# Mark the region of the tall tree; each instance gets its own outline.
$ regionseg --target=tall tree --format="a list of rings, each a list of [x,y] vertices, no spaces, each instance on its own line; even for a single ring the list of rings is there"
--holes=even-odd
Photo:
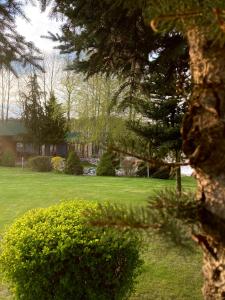
[[[0,76],[1,85],[0,83],[1,106],[1,120],[4,121],[4,120],[7,121],[9,117],[10,103],[11,98],[12,94],[13,86],[15,84],[15,80],[16,78],[12,72],[4,67],[2,67],[1,69]]]
[[[50,94],[50,95],[49,99],[45,105],[44,110],[44,114],[42,127],[43,133],[43,143],[46,145],[56,145],[64,142],[66,131],[66,119],[65,119],[61,104],[58,103],[53,91]]]
[[[76,95],[79,88],[80,90],[79,81],[80,79],[73,71],[67,70],[65,71],[64,72],[63,77],[61,80],[61,92],[63,95],[64,101],[65,101],[64,105],[66,113],[68,126],[70,126],[72,116],[73,117],[74,117],[73,114],[76,110]]]
[[[183,148],[190,160],[191,165],[195,168],[198,182],[198,199],[202,207],[200,216],[203,232],[197,239],[204,252],[204,261],[203,272],[205,281],[203,291],[205,299],[224,299],[225,293],[225,282],[224,278],[225,270],[224,258],[225,250],[224,246],[225,200],[224,170],[225,162],[222,154],[224,150],[224,131],[225,125],[223,120],[225,115],[224,94],[224,87],[225,75],[223,66],[225,62],[224,49],[225,36],[223,27],[224,21],[224,16],[222,13],[225,7],[224,1],[209,1],[205,2],[199,1],[186,1],[185,5],[180,1],[167,1],[169,2],[162,1],[158,11],[152,2],[152,8],[148,7],[147,17],[153,18],[152,25],[155,29],[160,28],[170,28],[175,26],[181,30],[187,37],[190,50],[190,62],[192,74],[193,87],[191,99],[189,103],[189,109],[184,120],[183,127]],[[171,20],[167,15],[170,14]]]
[[[145,122],[141,124],[134,121],[131,127],[145,138],[148,139],[152,149],[155,149],[155,156],[168,157],[177,163],[181,163],[182,151],[182,140],[180,130],[182,121],[187,105],[187,101],[190,96],[190,90],[191,86],[188,59],[188,48],[185,42],[179,34],[172,34],[168,39],[165,38],[160,48],[157,52],[157,56],[151,59],[150,65],[151,73],[145,76],[143,83],[140,84],[145,100],[138,99],[135,104],[136,110],[144,117]],[[181,169],[178,165],[176,168],[177,188],[177,192],[181,194]],[[145,123],[148,119],[148,124]]]
[[[84,143],[93,142],[96,146],[96,148],[103,147],[107,147],[107,145],[111,139],[115,138],[116,133],[116,122],[120,116],[115,107],[112,107],[111,103],[115,93],[120,85],[118,78],[107,78],[104,76],[99,75],[95,75],[82,83],[79,87],[80,91],[76,93],[76,98],[75,109],[76,113],[75,117],[76,119],[72,126],[74,130],[81,133],[80,139],[81,137]]]
[[[135,131],[139,135],[148,141],[152,152],[151,157],[154,157],[158,159],[167,157],[166,158],[176,162],[177,163],[181,163],[182,149],[181,151],[182,141],[180,131],[181,122],[184,114],[185,108],[185,104],[174,97],[169,98],[171,99],[157,99],[144,101],[139,101],[138,105],[139,107],[138,109],[144,118],[144,121],[134,121],[129,123],[129,128]],[[181,193],[181,173],[180,166],[176,167],[177,191],[179,193]]]
[[[148,149],[152,149],[146,157],[149,157],[157,159],[168,158],[177,164],[181,163],[182,149],[182,142],[180,130],[182,121],[187,105],[187,101],[190,95],[190,75],[188,61],[188,47],[183,38],[178,33],[173,33],[169,36],[165,36],[155,54],[155,57],[152,55],[149,65],[150,74],[143,74],[143,79],[139,82],[135,82],[134,90],[130,91],[129,88],[125,96],[119,106],[131,106],[136,112],[136,120],[135,118],[129,122],[129,127],[148,141]],[[181,169],[179,164],[176,168],[177,188],[177,192],[181,194]],[[129,95],[133,91],[133,96]]]
[[[64,36],[60,40],[66,44],[61,47],[65,51],[77,51],[80,55],[85,49],[89,59],[83,58],[78,67],[85,69],[89,68],[90,73],[99,68],[104,72],[108,67],[118,69],[121,73],[128,68],[135,73],[141,69],[141,73],[149,69],[143,69],[137,63],[141,53],[140,49],[144,49],[154,37],[147,29],[148,25],[140,27],[145,17],[147,25],[151,20],[151,25],[154,30],[174,30],[175,28],[186,36],[188,41],[193,85],[192,95],[189,105],[189,109],[183,124],[183,148],[197,174],[198,186],[198,199],[202,208],[200,216],[203,232],[201,236],[197,237],[204,253],[204,287],[203,291],[205,299],[209,300],[216,299],[225,299],[225,256],[224,239],[225,217],[225,161],[224,157],[225,143],[224,135],[225,129],[225,107],[224,100],[225,90],[224,86],[225,76],[225,20],[224,16],[225,4],[223,0],[211,0],[207,1],[195,0],[173,0],[147,1],[141,0],[119,1],[71,1],[61,1],[57,0],[57,11],[61,12],[69,18],[63,29]],[[124,62],[124,58],[134,44],[133,57]],[[96,63],[100,60],[105,63],[103,67]],[[96,44],[99,48],[96,54]],[[137,28],[144,28],[138,32]],[[134,36],[137,32],[142,34]]]
[[[36,74],[30,76],[27,85],[27,92],[25,92],[21,93],[21,98],[23,102],[23,110],[22,117],[28,130],[28,134],[27,139],[37,147],[38,147],[38,151],[40,152],[40,147],[43,143],[43,126],[44,114],[41,101],[43,94],[38,83]]]

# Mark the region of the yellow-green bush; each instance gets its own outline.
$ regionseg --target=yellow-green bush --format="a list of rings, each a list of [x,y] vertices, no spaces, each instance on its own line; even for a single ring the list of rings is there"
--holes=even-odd
[[[138,250],[139,246],[138,239],[134,233],[127,230],[121,231],[109,228],[91,227],[88,222],[88,217],[84,210],[91,207],[97,210],[95,204],[84,201],[70,201],[44,209],[36,209],[27,213],[13,224],[3,238],[1,245],[0,265],[3,273],[13,289],[16,299],[33,300],[39,299],[72,300],[111,300],[127,299],[132,291],[133,285],[141,263]]]
[[[63,172],[65,167],[65,159],[59,156],[56,156],[51,158],[51,163],[54,171],[57,172]]]

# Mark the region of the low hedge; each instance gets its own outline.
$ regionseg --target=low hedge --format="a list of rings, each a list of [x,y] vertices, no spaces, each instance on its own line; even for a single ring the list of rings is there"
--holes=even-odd
[[[16,158],[15,154],[11,151],[4,151],[2,155],[1,160],[0,162],[1,166],[10,167],[15,167]]]
[[[32,169],[33,171],[44,172],[48,172],[52,170],[52,168],[51,157],[47,156],[37,156],[30,158],[28,162],[28,167]]]
[[[45,209],[36,209],[27,213],[13,224],[3,238],[1,245],[1,254],[0,259],[1,269],[13,289],[16,299],[33,300],[47,299],[65,300],[113,300],[128,299],[132,289],[141,264],[139,257],[139,245],[137,236],[132,231],[95,227],[91,227],[88,222],[88,217],[84,210],[91,207],[97,210],[97,205],[84,201],[71,201]]]

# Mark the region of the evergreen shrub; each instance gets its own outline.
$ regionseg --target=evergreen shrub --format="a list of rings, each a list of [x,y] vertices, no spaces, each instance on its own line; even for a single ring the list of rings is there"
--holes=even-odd
[[[48,172],[52,170],[51,157],[47,156],[36,156],[31,158],[30,158],[28,162],[28,167],[32,169],[33,171],[44,172]]]
[[[83,173],[83,167],[79,158],[76,152],[72,151],[71,152],[70,151],[66,160],[65,171],[66,174],[77,175],[82,175]]]
[[[51,207],[32,210],[16,221],[2,238],[0,261],[1,269],[14,292],[15,299],[34,300],[46,299],[65,300],[117,300],[128,299],[134,285],[136,276],[139,274],[141,263],[139,256],[139,239],[133,231],[122,229],[105,228],[97,226],[93,228],[88,221],[89,217],[85,211],[91,208],[97,210],[97,205],[86,201],[68,201]]]
[[[113,160],[112,153],[108,152],[106,152],[102,155],[97,167],[97,176],[115,176],[115,168],[113,164]]]
[[[1,158],[1,165],[7,167],[15,167],[16,156],[15,155],[13,152],[8,150],[9,151],[4,151]]]

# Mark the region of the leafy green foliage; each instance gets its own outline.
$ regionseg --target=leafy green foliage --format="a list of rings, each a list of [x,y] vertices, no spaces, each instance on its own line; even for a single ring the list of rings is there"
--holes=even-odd
[[[51,157],[47,156],[37,156],[29,159],[28,163],[29,169],[30,167],[33,171],[44,172],[48,172],[52,170]]]
[[[88,224],[88,218],[85,214],[85,210],[90,207],[96,212],[96,204],[85,201],[70,201],[45,209],[36,209],[27,213],[13,224],[5,235],[1,243],[1,251],[0,262],[4,273],[11,285],[17,298],[26,300],[51,299],[103,300],[107,299],[116,300],[128,299],[132,289],[141,264],[139,256],[139,241],[134,232],[92,227]]]
[[[77,175],[82,175],[83,173],[83,167],[79,158],[76,152],[72,151],[71,152],[70,151],[66,160],[65,171],[66,174]]]
[[[2,166],[9,167],[15,167],[15,163],[16,159],[15,154],[11,151],[4,151],[6,152],[2,152],[4,153],[2,154],[0,162]]]
[[[111,152],[106,152],[102,155],[97,167],[97,176],[115,176],[115,168],[113,164],[113,156]]]

